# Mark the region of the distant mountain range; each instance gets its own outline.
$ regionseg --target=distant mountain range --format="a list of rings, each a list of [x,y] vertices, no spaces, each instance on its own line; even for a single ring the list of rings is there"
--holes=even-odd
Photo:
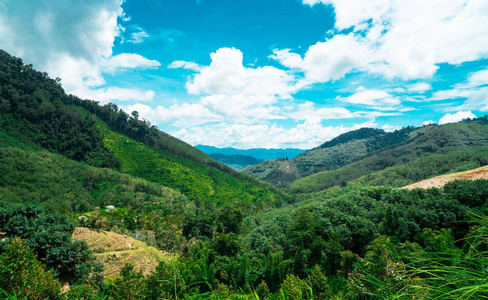
[[[285,149],[272,149],[258,148],[243,150],[244,149],[226,148],[219,148],[211,146],[201,145],[197,145],[196,148],[207,154],[216,160],[238,170],[242,170],[247,167],[261,163],[267,160],[284,159],[290,159],[306,151],[302,149],[289,148]]]

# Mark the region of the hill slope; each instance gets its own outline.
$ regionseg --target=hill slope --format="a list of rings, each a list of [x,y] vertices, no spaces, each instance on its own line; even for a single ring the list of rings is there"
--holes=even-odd
[[[105,278],[112,278],[118,275],[126,263],[130,263],[135,266],[135,271],[142,271],[143,274],[147,275],[154,271],[162,259],[167,261],[171,259],[170,255],[150,246],[143,242],[130,237],[111,232],[78,227],[73,231],[72,240],[78,240],[85,241],[96,256],[96,260],[104,265],[104,273]]]
[[[324,144],[314,149],[305,152],[290,160],[282,159],[271,161],[245,169],[243,172],[259,179],[264,180],[280,187],[286,187],[292,182],[298,179],[323,171],[327,171],[334,170],[351,162],[367,155],[379,149],[402,142],[410,138],[410,134],[414,131],[414,127],[409,127],[389,133],[379,129],[367,128],[363,128],[343,134]]]
[[[134,112],[130,115],[121,110],[114,104],[100,105],[96,101],[82,100],[74,96],[65,94],[58,81],[50,79],[47,74],[34,70],[31,65],[24,65],[21,59],[15,58],[0,49],[0,131],[11,137],[28,144],[38,146],[71,159],[99,167],[108,167],[179,190],[192,200],[196,198],[219,205],[240,202],[244,207],[263,202],[273,203],[283,201],[283,194],[279,191],[214,160],[199,150],[159,130],[148,122],[138,118],[138,113]]]
[[[430,177],[447,173],[466,170],[482,166],[488,164],[488,121],[485,117],[458,123],[447,124],[440,126],[432,125],[414,130],[410,133],[411,138],[405,141],[377,151],[363,158],[348,164],[336,170],[322,172],[297,180],[290,185],[290,190],[296,192],[312,192],[339,185],[343,185],[351,181],[367,185],[389,185],[399,187],[425,179]]]
[[[461,172],[447,174],[424,180],[404,187],[402,188],[409,189],[419,188],[428,189],[433,187],[437,188],[441,188],[447,183],[456,180],[476,180],[483,179],[488,180],[488,166],[484,166],[479,168],[478,168]]]

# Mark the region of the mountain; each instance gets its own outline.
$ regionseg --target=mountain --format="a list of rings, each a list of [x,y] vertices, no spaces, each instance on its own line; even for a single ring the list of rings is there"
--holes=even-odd
[[[279,158],[292,158],[306,151],[306,150],[292,148],[280,149],[271,149],[259,148],[243,150],[244,149],[226,148],[219,148],[211,146],[201,145],[197,145],[196,148],[210,155],[215,154],[234,155],[238,155],[249,156],[253,157],[257,160],[263,161],[268,160],[273,160]]]
[[[378,129],[364,128],[343,134],[328,142],[314,149],[308,151],[290,160],[278,160],[265,162],[245,169],[244,173],[269,182],[279,187],[286,187],[293,192],[305,192],[316,191],[338,185],[343,185],[352,180],[357,180],[363,184],[401,186],[449,171],[459,171],[482,166],[484,161],[485,149],[488,145],[488,120],[484,117],[457,123],[425,126],[417,128],[413,127],[408,127],[392,132],[387,132]],[[405,177],[393,173],[395,168],[400,172],[411,173]],[[383,172],[381,176],[378,172]]]
[[[216,160],[229,166],[237,170],[242,170],[247,167],[249,166],[258,164],[262,162],[262,160],[258,160],[255,158],[251,156],[239,155],[228,155],[220,153],[214,153],[209,155],[211,157]]]
[[[279,159],[272,161],[268,161],[261,164],[250,167],[244,170],[245,173],[261,180],[267,181],[279,187],[286,187],[292,182],[298,179],[323,171],[336,169],[348,163],[365,156],[377,150],[403,141],[407,140],[414,127],[407,127],[393,132],[386,132],[380,129],[367,128],[363,128],[343,134],[325,143],[318,147],[303,153],[292,159]]]
[[[364,157],[334,170],[320,172],[297,180],[288,185],[291,192],[308,192],[317,191],[339,185],[353,184],[372,185],[387,185],[399,187],[442,174],[467,170],[488,164],[488,121],[486,117],[456,123],[452,123],[439,126],[434,125],[413,129],[405,141],[380,149]]]
[[[184,142],[162,132],[145,120],[139,120],[137,111],[129,115],[114,104],[100,105],[94,101],[80,99],[72,95],[66,95],[58,81],[49,78],[48,74],[35,71],[31,65],[24,65],[21,59],[13,57],[0,49],[0,115],[0,130],[8,137],[30,146],[58,154],[75,161],[82,162],[95,167],[107,167],[179,191],[191,200],[198,198],[204,202],[210,202],[217,206],[231,204],[249,208],[267,203],[273,205],[284,201],[284,194],[271,186],[258,181],[214,160],[206,154]]]

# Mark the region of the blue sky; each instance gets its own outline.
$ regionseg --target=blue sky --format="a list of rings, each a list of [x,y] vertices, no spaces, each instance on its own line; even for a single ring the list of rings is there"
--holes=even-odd
[[[441,124],[487,114],[488,106],[488,0],[370,0],[117,0],[93,0],[79,1],[57,0],[0,0],[0,48],[49,73],[52,78],[60,77],[65,90],[82,98],[97,100],[103,103],[114,102],[129,113],[136,109],[140,116],[167,132],[193,145],[202,144],[220,147],[251,148],[313,148],[342,133],[362,127],[373,127],[393,130],[409,125],[418,126],[432,122]]]

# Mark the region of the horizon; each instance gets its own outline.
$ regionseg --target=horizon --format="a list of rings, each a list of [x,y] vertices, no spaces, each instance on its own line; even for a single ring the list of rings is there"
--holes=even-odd
[[[113,102],[129,113],[137,109],[140,116],[164,131],[190,144],[239,149],[312,149],[343,133],[364,127],[380,128],[386,131],[432,123],[444,124],[485,115],[488,110],[488,21],[488,2],[455,0],[426,2],[419,0],[410,2],[378,0],[373,3],[358,3],[354,1],[320,0],[247,1],[203,0],[158,1],[112,0],[73,2],[51,0],[41,2],[4,0],[0,2],[0,48],[54,77],[59,77],[66,92],[82,98],[98,101],[102,104]]]

